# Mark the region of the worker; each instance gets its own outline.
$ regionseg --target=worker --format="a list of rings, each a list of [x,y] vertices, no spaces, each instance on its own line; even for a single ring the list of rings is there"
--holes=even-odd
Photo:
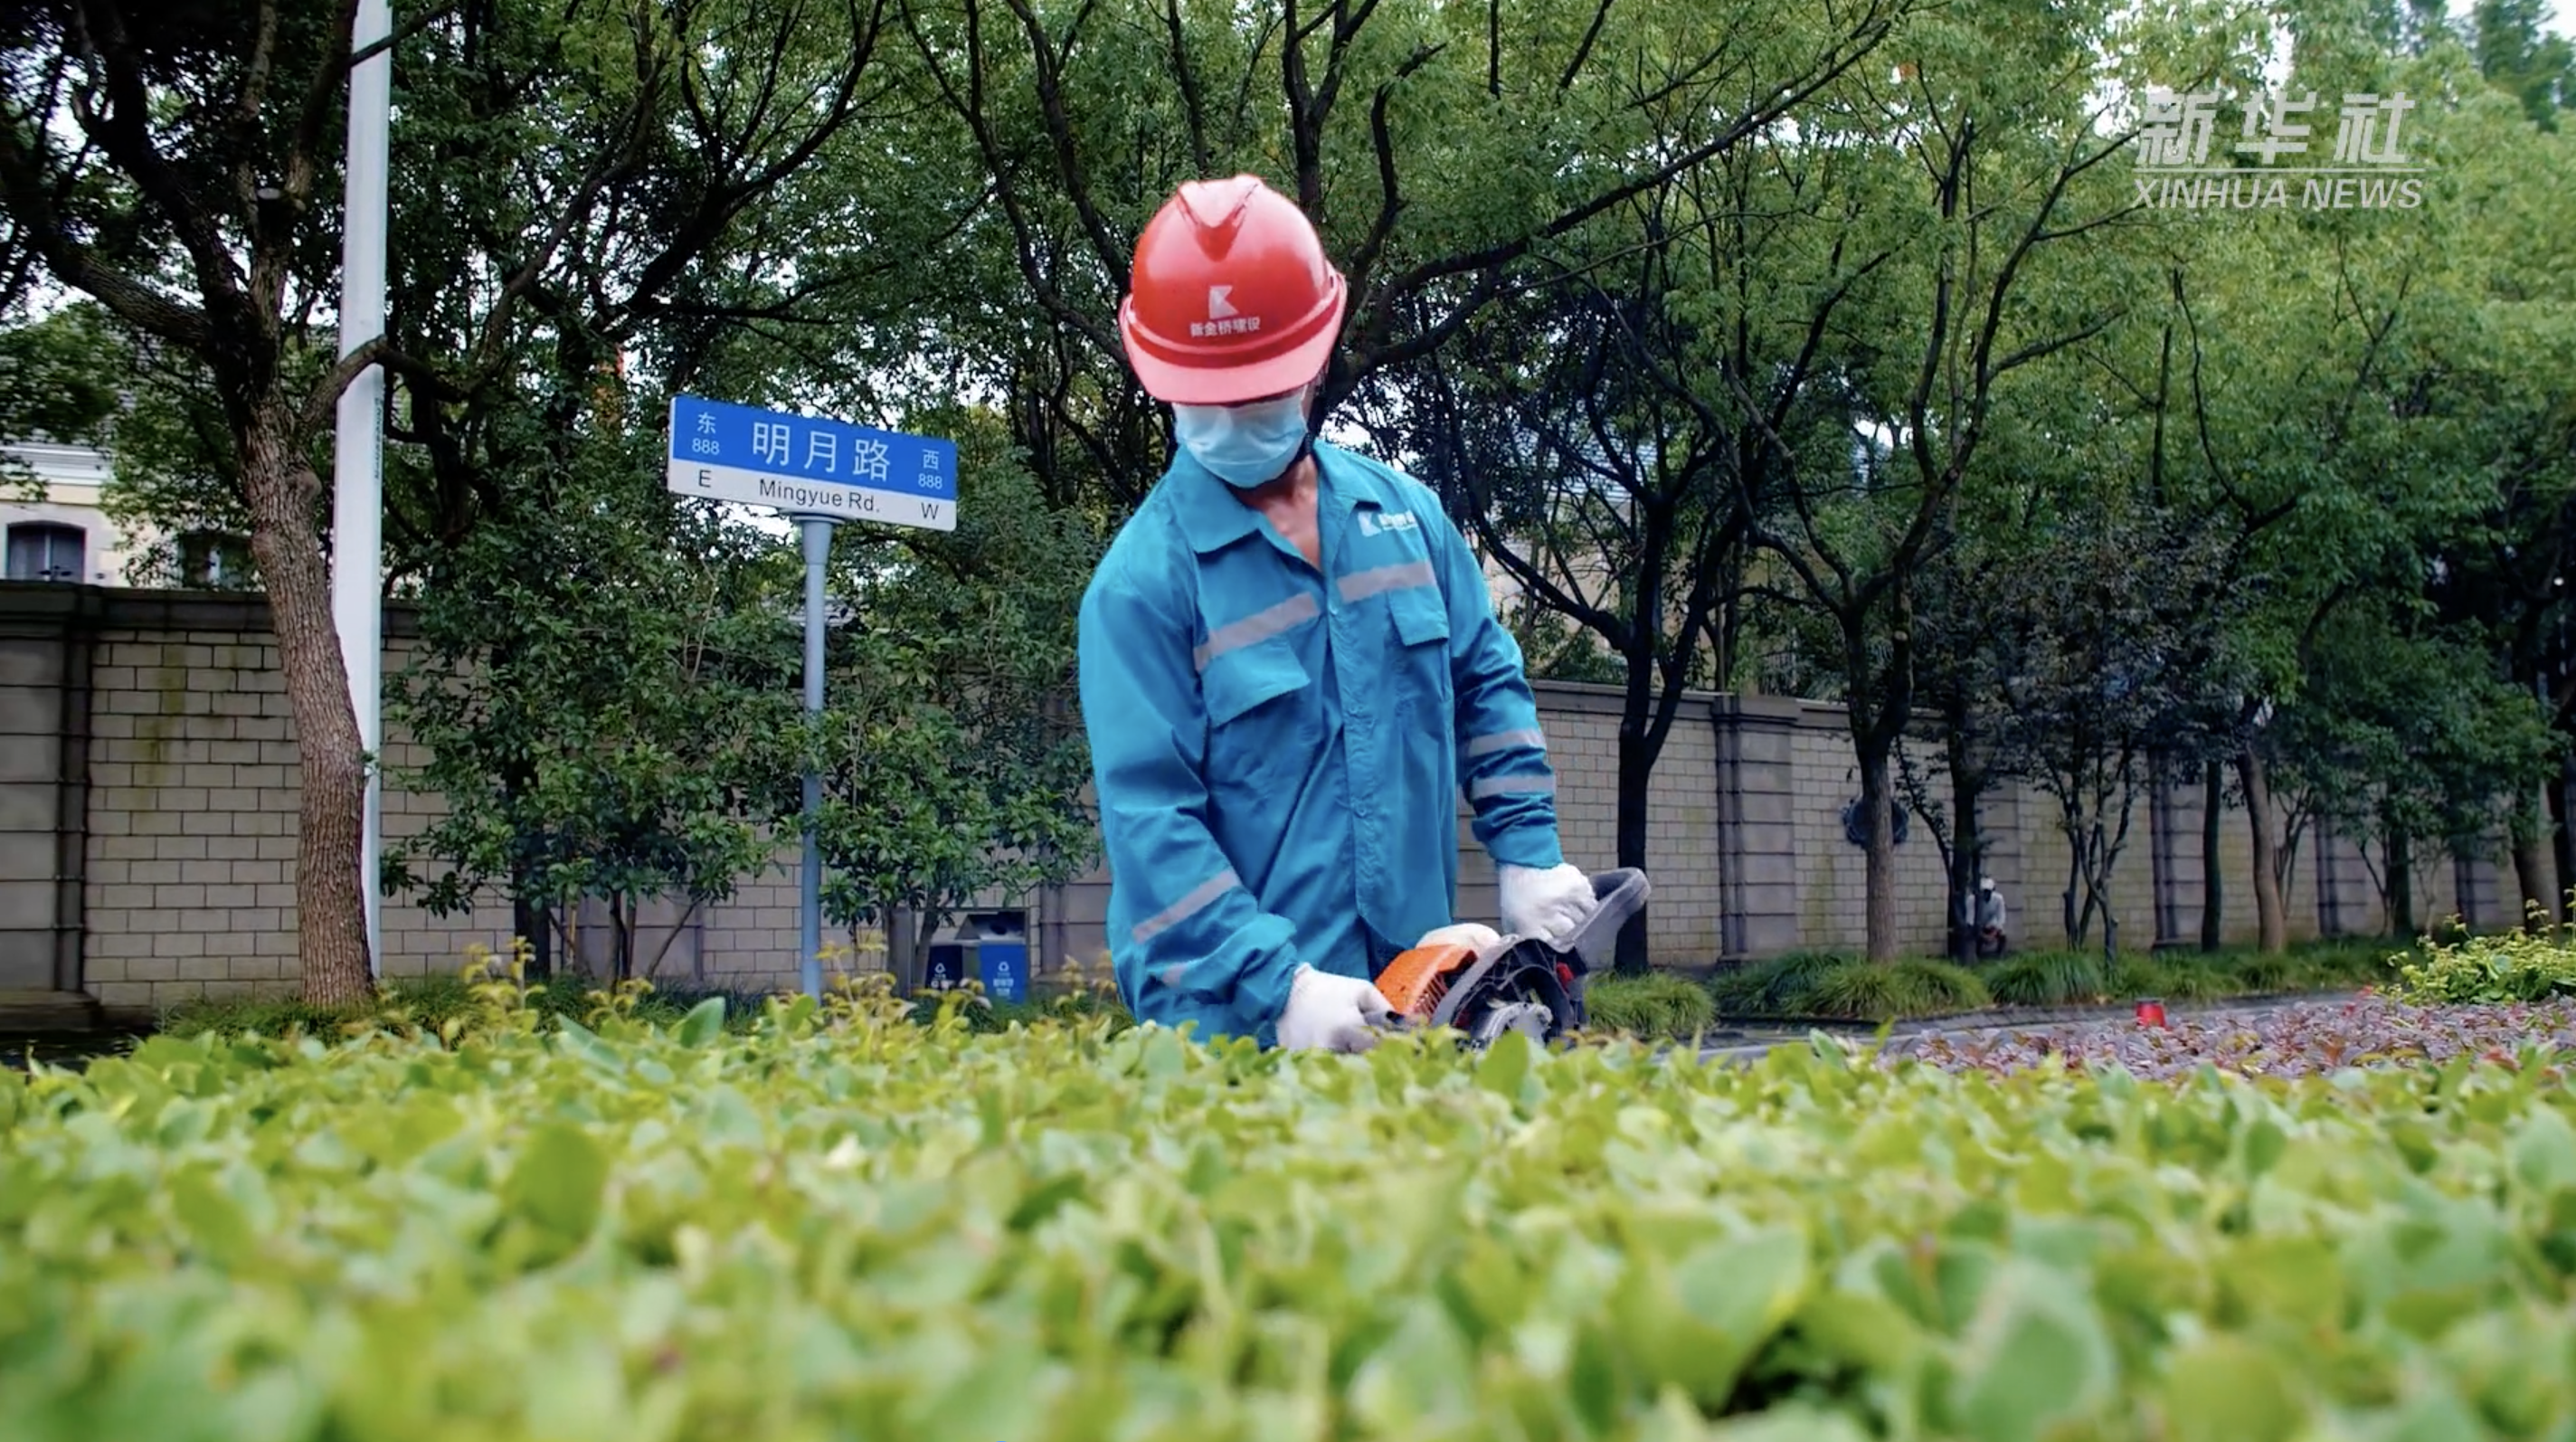
[[[1977,955],[1981,958],[2000,958],[2007,949],[2008,912],[2004,901],[1991,876],[1980,880],[1977,915],[1978,931]]]
[[[1474,811],[1471,831],[1497,864],[1503,930],[1563,939],[1598,905],[1588,874],[1561,855],[1548,756],[1518,645],[1495,618],[1481,568],[1431,490],[1394,469],[1319,439],[1314,411],[1346,308],[1346,284],[1297,205],[1252,175],[1182,184],[1142,231],[1118,321],[1126,354],[1143,389],[1171,408],[1176,454],[1095,570],[1078,612],[1079,688],[1111,881],[1107,935],[1119,991],[1138,1019],[1293,1049],[1368,1050],[1391,1011],[1373,981],[1400,950],[1434,940],[1494,941],[1493,928],[1457,921],[1457,794],[1463,784]]]

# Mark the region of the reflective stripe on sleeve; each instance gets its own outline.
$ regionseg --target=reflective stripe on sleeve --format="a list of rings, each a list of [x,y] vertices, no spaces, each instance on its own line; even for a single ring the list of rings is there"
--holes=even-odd
[[[1238,884],[1240,879],[1230,867],[1195,888],[1169,907],[1135,926],[1131,934],[1134,941],[1141,944],[1205,909]]]
[[[1465,756],[1472,758],[1520,746],[1545,750],[1545,735],[1540,729],[1519,729],[1479,736],[1470,739],[1465,748]]]
[[[1552,776],[1504,776],[1476,781],[1470,789],[1471,800],[1481,800],[1504,794],[1554,794],[1557,784]]]

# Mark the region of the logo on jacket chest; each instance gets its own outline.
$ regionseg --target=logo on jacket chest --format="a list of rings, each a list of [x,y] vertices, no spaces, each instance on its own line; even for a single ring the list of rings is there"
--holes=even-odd
[[[1363,536],[1375,536],[1385,532],[1411,531],[1418,529],[1417,519],[1411,512],[1384,512],[1362,511],[1358,517],[1358,529]]]

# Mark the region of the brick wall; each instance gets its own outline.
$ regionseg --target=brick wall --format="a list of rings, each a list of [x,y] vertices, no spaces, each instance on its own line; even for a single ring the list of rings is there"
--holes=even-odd
[[[85,989],[110,1008],[158,1007],[189,997],[285,988],[294,982],[296,750],[274,642],[257,599],[23,584],[0,587],[0,989]],[[1686,965],[1807,948],[1858,949],[1865,937],[1865,856],[1845,837],[1841,811],[1860,791],[1841,711],[1831,705],[1767,698],[1693,696],[1684,702],[1655,773],[1647,863],[1656,885],[1649,935],[1658,961]],[[798,915],[792,852],[695,915],[648,911],[640,950],[663,955],[662,978],[762,989],[794,983]],[[2200,788],[2139,800],[2111,892],[2124,947],[2199,936]],[[1567,857],[1593,870],[1614,865],[1619,695],[1609,688],[1540,684]],[[1982,812],[1993,874],[2012,906],[2017,945],[2058,945],[2068,850],[2050,797],[2024,789],[1989,797]],[[2376,931],[2380,908],[2367,857],[2349,841],[2310,830],[2296,859],[2287,907],[2294,936]],[[507,949],[511,911],[494,896],[466,916],[432,917],[405,897],[383,902],[384,971],[394,976],[457,968],[475,945]],[[2430,857],[2416,867],[2419,918],[2467,908],[2480,925],[2513,920],[2516,890],[2494,858]],[[1108,877],[1099,872],[1028,903],[1039,966],[1101,956]],[[1917,818],[1896,853],[1899,926],[1909,951],[1936,953],[1943,942],[1946,881],[1932,827]],[[2227,936],[2250,939],[2256,929],[2246,817],[2230,811],[2220,829]],[[1461,805],[1462,915],[1493,918],[1493,875]],[[442,800],[389,787],[383,806],[388,842],[419,833],[441,812]],[[388,609],[386,674],[406,666],[414,643],[408,612]],[[387,736],[387,759],[398,769],[419,760],[399,732]],[[1935,752],[1916,750],[1934,795],[1947,799]],[[857,950],[861,936],[828,935],[827,944]]]

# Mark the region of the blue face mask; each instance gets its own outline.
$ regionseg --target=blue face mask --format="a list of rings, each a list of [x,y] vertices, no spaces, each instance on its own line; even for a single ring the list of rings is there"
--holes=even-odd
[[[1241,406],[1174,406],[1176,438],[1196,461],[1235,488],[1248,490],[1283,474],[1295,461],[1308,440],[1304,390],[1285,397]]]

